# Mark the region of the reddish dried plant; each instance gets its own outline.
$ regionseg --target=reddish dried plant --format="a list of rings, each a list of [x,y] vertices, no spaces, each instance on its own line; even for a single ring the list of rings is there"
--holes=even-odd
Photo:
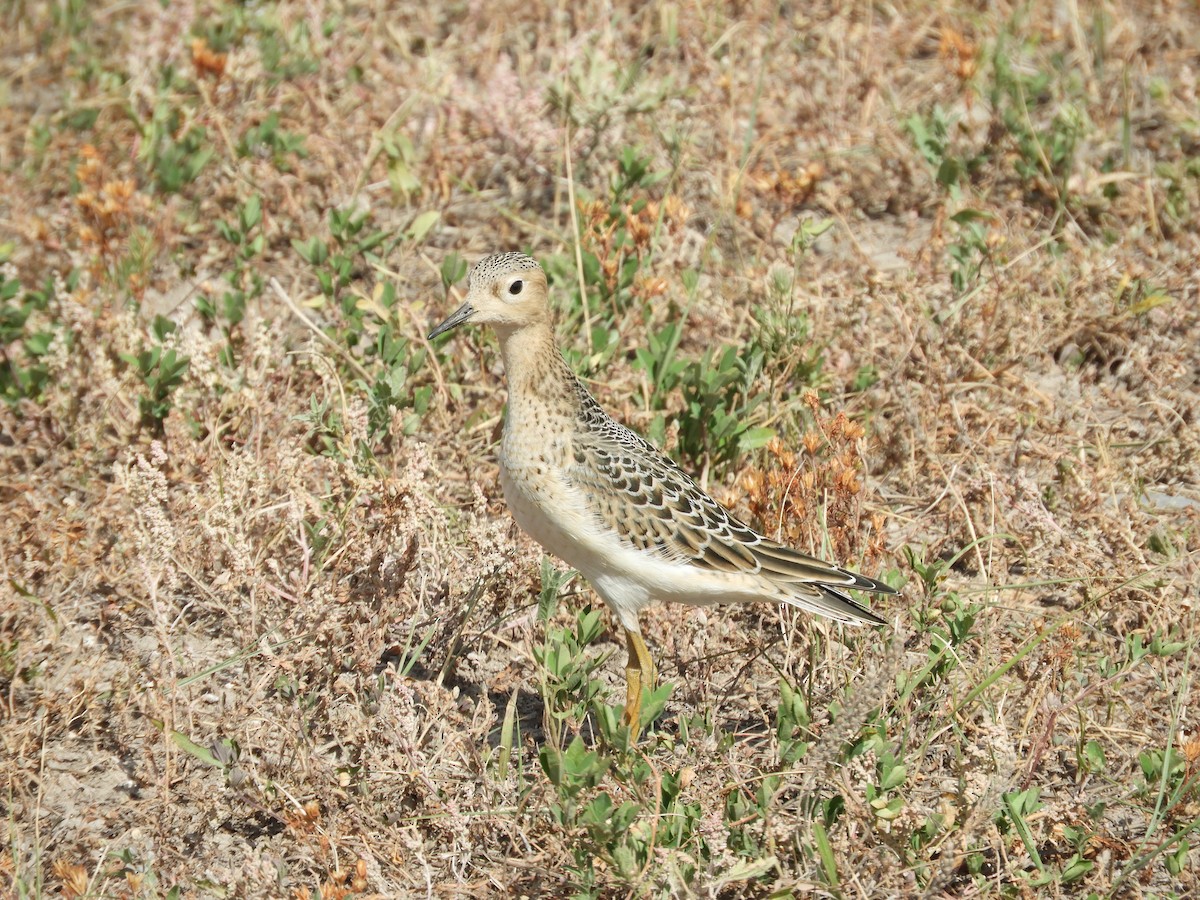
[[[192,62],[197,75],[201,77],[209,77],[216,81],[220,81],[225,72],[229,54],[217,52],[210,47],[205,39],[201,37],[195,37],[191,42]]]
[[[965,82],[974,76],[977,69],[978,47],[958,30],[947,26],[942,28],[939,43],[939,57],[947,62],[952,72],[961,82]]]
[[[53,875],[60,882],[63,896],[67,898],[83,897],[88,891],[89,879],[85,868],[79,864],[60,859],[55,861],[52,866]]]
[[[138,223],[144,218],[149,206],[147,198],[139,192],[134,179],[113,177],[96,148],[85,144],[80,153],[82,158],[74,173],[82,188],[73,199],[83,221],[78,233],[83,246],[94,253],[93,262],[94,274],[111,280],[129,249],[130,237]],[[140,273],[131,273],[129,286],[132,293],[139,296],[146,285],[140,281]]]
[[[862,461],[859,445],[865,434],[864,428],[841,412],[831,415],[823,412],[816,392],[807,390],[803,401],[812,413],[813,426],[802,437],[799,451],[791,449],[777,437],[767,444],[770,464],[747,471],[740,480],[751,512],[770,536],[799,549],[829,554],[840,561],[874,557],[882,553],[881,531],[886,517],[881,512],[871,513],[870,537],[864,547],[864,531],[861,527]]]
[[[826,170],[823,164],[815,160],[791,170],[777,165],[765,165],[755,169],[748,176],[750,185],[762,197],[772,196],[781,201],[791,210],[795,210],[809,201],[826,175]]]
[[[614,214],[611,206],[601,199],[579,204],[584,245],[601,261],[601,267],[610,292],[616,288],[621,267],[628,256],[643,257],[649,249],[657,226],[660,221],[668,233],[674,233],[686,222],[691,213],[690,209],[679,197],[672,195],[661,201],[648,200],[643,203],[627,203],[622,206],[619,214]],[[666,293],[667,285],[664,279],[639,275],[633,287],[633,295],[646,299]],[[626,241],[618,248],[615,244],[618,233],[623,227]]]

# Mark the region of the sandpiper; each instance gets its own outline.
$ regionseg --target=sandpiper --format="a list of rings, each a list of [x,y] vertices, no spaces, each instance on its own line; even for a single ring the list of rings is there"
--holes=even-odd
[[[432,339],[468,322],[491,325],[499,337],[508,386],[508,403],[499,455],[501,486],[516,523],[545,548],[581,573],[610,608],[623,628],[628,652],[625,719],[635,737],[639,728],[643,688],[654,688],[655,665],[641,635],[639,612],[653,601],[671,601],[697,605],[759,601],[785,602],[841,622],[882,624],[884,620],[845,594],[846,588],[891,595],[897,592],[886,584],[807,555],[765,537],[738,520],[656,447],[607,415],[574,374],[556,346],[545,272],[535,260],[519,252],[487,256],[471,270],[465,302],[427,336]]]

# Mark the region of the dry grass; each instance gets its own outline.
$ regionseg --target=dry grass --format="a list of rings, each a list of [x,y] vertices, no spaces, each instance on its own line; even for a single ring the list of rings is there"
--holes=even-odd
[[[0,403],[0,769],[4,776],[4,889],[11,896],[419,896],[1196,896],[1200,849],[1200,751],[1192,665],[1200,572],[1200,150],[1196,5],[1133,6],[823,5],[618,5],[595,17],[572,5],[235,4],[24,0],[0,62],[0,260],[5,403]],[[502,400],[494,343],[482,333],[431,349],[422,332],[444,310],[443,260],[530,248],[556,275],[566,343],[609,410],[673,445],[721,497],[786,539],[905,584],[886,632],[845,631],[767,608],[651,611],[646,634],[673,689],[663,717],[635,753],[611,746],[600,710],[620,693],[621,643],[607,628],[580,652],[601,704],[556,692],[534,660],[595,596],[574,581],[545,625],[536,620],[541,555],[503,511],[492,453]],[[726,400],[780,440],[724,464],[715,421],[699,446],[680,415],[687,398],[713,399],[701,368],[663,390],[635,355],[670,322],[682,322],[675,358],[687,363],[716,345],[765,348],[763,371]],[[549,776],[557,749],[579,732],[596,763],[577,786]],[[941,109],[950,124],[938,147],[913,138]],[[664,177],[619,178],[631,149]],[[330,225],[329,210],[366,213],[361,231]],[[588,818],[603,793],[633,817]],[[832,229],[794,245],[800,222],[826,218]],[[306,263],[314,237],[326,242],[329,260]],[[588,276],[575,237],[600,265]],[[375,381],[394,376],[391,404]]]

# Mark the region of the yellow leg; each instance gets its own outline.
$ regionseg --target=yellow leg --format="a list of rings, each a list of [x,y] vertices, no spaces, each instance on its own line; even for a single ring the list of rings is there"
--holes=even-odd
[[[655,686],[656,672],[654,663],[643,639],[638,633],[625,629],[628,657],[626,669],[627,685],[627,697],[624,718],[631,731],[631,737],[636,740],[640,725],[640,714],[643,685],[652,691]]]

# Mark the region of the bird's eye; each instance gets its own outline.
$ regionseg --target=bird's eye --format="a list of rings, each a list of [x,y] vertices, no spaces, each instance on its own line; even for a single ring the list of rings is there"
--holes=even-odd
[[[519,295],[523,288],[523,280],[515,280],[509,287],[508,292],[512,295]]]

